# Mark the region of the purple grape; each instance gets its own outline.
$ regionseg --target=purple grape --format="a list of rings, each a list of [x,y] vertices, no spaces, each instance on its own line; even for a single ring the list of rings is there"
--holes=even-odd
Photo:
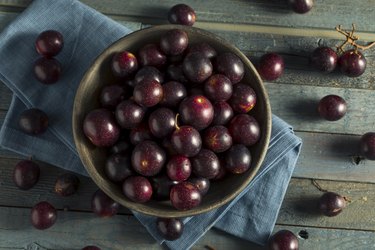
[[[235,84],[241,81],[245,73],[245,70],[244,65],[240,58],[236,55],[230,52],[226,52],[217,56],[216,61],[216,69],[218,73],[226,75],[230,80],[233,84]]]
[[[49,203],[45,201],[42,201],[37,204],[32,208],[31,213],[31,222],[32,224],[36,229],[43,230],[47,229],[54,225],[56,221],[57,217],[57,212],[55,208]]]
[[[225,151],[229,149],[232,145],[232,138],[230,134],[229,133],[227,128],[221,125],[216,125],[218,126],[213,126],[206,129],[204,132],[202,137],[204,145],[206,148],[211,150],[216,153],[224,152]]]
[[[318,208],[321,213],[326,216],[332,217],[337,215],[342,212],[342,211],[346,206],[346,202],[345,198],[338,194],[333,192],[325,192],[320,198],[318,202]]]
[[[175,129],[175,117],[176,117],[175,113],[171,110],[170,109],[161,107],[152,112],[149,117],[148,124],[151,132],[154,136],[158,138],[162,138],[171,135],[172,133]]]
[[[49,123],[49,119],[46,113],[39,109],[35,108],[31,108],[26,110],[22,112],[19,118],[18,123],[21,130],[26,133],[32,135],[38,135],[43,133],[47,130]]]
[[[135,202],[140,203],[144,203],[150,200],[152,196],[152,187],[148,179],[142,176],[130,176],[124,181],[123,186],[123,192],[126,197]]]
[[[197,52],[202,54],[206,57],[210,59],[214,59],[217,55],[217,51],[211,46],[208,43],[202,42],[194,44],[192,44],[188,49],[187,55],[188,54]]]
[[[57,59],[53,58],[39,57],[34,63],[34,75],[36,79],[40,82],[44,84],[52,84],[57,82],[60,78],[62,68],[60,63]]]
[[[143,66],[153,66],[159,68],[163,67],[166,63],[167,62],[167,58],[166,56],[160,49],[157,44],[145,44],[138,52],[138,57],[139,63]]]
[[[188,179],[188,183],[189,182],[195,185],[198,189],[202,196],[206,195],[210,187],[210,180],[208,178],[200,177],[196,177],[196,176]]]
[[[170,158],[166,166],[166,169],[168,177],[172,180],[177,181],[183,181],[187,180],[190,176],[192,170],[191,165],[189,158],[186,157],[181,155],[175,155]]]
[[[50,57],[56,56],[62,49],[64,44],[63,35],[59,32],[55,30],[46,30],[39,34],[35,42],[36,50],[41,56]]]
[[[134,149],[132,153],[131,160],[133,168],[136,172],[144,176],[152,176],[157,174],[160,172],[166,161],[166,154],[163,148],[162,148],[157,144],[153,141],[146,140],[138,144]]]
[[[318,111],[321,117],[329,121],[336,121],[342,118],[346,113],[347,109],[347,105],[345,101],[342,97],[335,95],[327,95],[320,100],[318,107]]]
[[[67,173],[60,175],[56,180],[54,189],[55,193],[63,197],[73,195],[78,189],[80,182],[79,178],[75,175],[71,173]]]
[[[131,158],[129,154],[123,153],[115,153],[108,157],[105,163],[104,167],[104,171],[109,180],[113,181],[114,182],[123,182],[126,178],[134,174],[131,164]]]
[[[134,87],[140,82],[145,80],[146,79],[150,80],[154,80],[161,84],[164,82],[164,77],[162,73],[156,68],[152,66],[145,66],[138,70],[134,78]]]
[[[207,97],[212,101],[227,101],[230,97],[231,99],[233,89],[232,84],[229,79],[225,75],[219,74],[215,74],[210,77],[204,84],[204,92]]]
[[[226,102],[217,102],[213,105],[214,109],[214,117],[212,122],[211,125],[226,125],[233,117],[234,113],[232,107]]]
[[[357,77],[363,74],[365,71],[367,63],[366,59],[364,55],[358,51],[352,50],[348,50],[341,55],[338,60],[338,65],[342,73],[350,77]]]
[[[312,0],[288,0],[288,3],[290,7],[291,7],[293,11],[299,14],[303,14],[308,12],[312,9],[314,1]]]
[[[153,191],[152,198],[159,201],[168,200],[169,200],[171,187],[179,183],[178,181],[174,181],[170,179],[165,173],[150,177],[150,180]]]
[[[375,160],[375,132],[369,132],[362,135],[362,137],[360,139],[360,148],[361,154],[365,157],[370,160]]]
[[[320,71],[325,72],[332,72],[336,67],[338,59],[337,53],[332,49],[328,47],[319,47],[314,50],[311,57],[311,61],[314,67]]]
[[[239,114],[234,117],[230,122],[228,126],[228,128],[229,132],[232,137],[234,143],[239,144],[243,144],[246,146],[251,146],[255,144],[260,138],[261,131],[259,125],[257,121],[254,117],[247,114]]]
[[[198,131],[194,128],[190,126],[183,126],[179,127],[172,133],[171,138],[171,143],[173,150],[179,154],[189,157],[196,156],[201,149],[202,145],[202,140],[200,135]]]
[[[200,177],[205,177],[203,178],[211,179],[215,177],[219,172],[220,164],[219,160],[215,153],[210,150],[206,149],[201,149],[201,151],[195,156],[191,158],[191,163],[193,171],[194,174]]]
[[[163,97],[161,101],[160,100],[160,104],[169,107],[173,107],[171,108],[178,106],[183,99],[187,96],[187,92],[185,86],[182,84],[178,82],[174,81],[170,81],[162,85],[163,91]]]
[[[118,77],[124,78],[132,76],[137,70],[138,68],[138,63],[137,59],[133,53],[126,51],[122,51],[114,54],[112,58],[111,64],[111,68],[114,75]]]
[[[240,174],[245,172],[250,168],[251,162],[252,159],[251,154],[247,147],[241,144],[236,144],[231,147],[225,154],[225,168],[230,172],[236,174]]]
[[[186,98],[180,103],[179,108],[179,112],[183,124],[194,126],[197,130],[201,130],[209,126],[213,119],[214,114],[214,110],[212,105],[210,101],[205,97],[201,95],[194,95]]]
[[[169,241],[173,241],[181,237],[181,236],[183,232],[184,226],[183,222],[180,219],[176,218],[157,218],[156,222],[156,226],[158,231],[163,237],[165,239]]]
[[[19,162],[18,162],[15,167],[13,173],[13,180],[16,186],[22,190],[27,190],[32,188],[38,182],[40,174],[40,168],[38,164],[30,160],[23,160]]]
[[[113,85],[108,85],[103,87],[100,94],[99,99],[100,102],[102,107],[112,109],[116,108],[117,105],[126,98],[126,92],[123,86],[115,84]]]
[[[188,45],[188,36],[186,32],[182,30],[178,29],[172,29],[163,34],[160,39],[160,44],[159,44],[162,51],[167,55],[171,55],[173,56],[182,54],[187,47]]]
[[[139,82],[138,82],[134,88],[133,94],[134,100],[137,103],[141,106],[146,107],[150,107],[154,106],[160,102],[163,96],[163,90],[161,85],[158,81],[149,79],[145,79]]]
[[[197,187],[193,184],[189,182],[183,182],[178,184],[177,184],[172,187],[170,193],[170,199],[173,206],[178,210],[189,210],[193,208],[198,206],[201,202],[201,195]]]
[[[136,103],[132,100],[125,100],[123,101],[117,105],[115,113],[117,123],[123,128],[130,129],[135,127],[141,123],[143,119],[146,112],[145,108],[142,107]]]
[[[118,212],[120,205],[101,190],[99,189],[93,194],[91,202],[91,207],[93,212],[100,217],[110,217],[114,216]]]
[[[257,98],[254,89],[247,84],[241,83],[239,83],[233,86],[233,93],[231,98],[228,102],[231,106],[234,111],[238,113],[247,113],[251,110],[252,110],[256,103]]]
[[[177,24],[191,26],[195,23],[196,18],[196,14],[194,10],[189,6],[185,4],[179,4],[175,5],[169,10],[168,15],[168,21],[173,24]]]
[[[271,250],[298,250],[299,248],[298,240],[297,238],[291,231],[287,230],[281,230],[277,232],[268,240],[268,249]]]
[[[194,83],[202,83],[211,76],[213,71],[213,67],[211,62],[209,58],[205,57],[202,53],[196,52],[195,53],[191,53],[186,56],[183,61],[182,68],[184,73],[188,80],[189,80]]]
[[[275,53],[267,53],[261,57],[257,68],[258,72],[263,79],[267,81],[272,81],[278,79],[284,72],[285,65],[284,62],[283,58],[279,55]]]
[[[106,109],[95,109],[88,113],[85,117],[83,124],[83,131],[86,137],[95,145],[99,147],[107,147],[111,146],[115,144],[119,138],[120,134],[120,129],[116,122],[116,120],[112,112]]]

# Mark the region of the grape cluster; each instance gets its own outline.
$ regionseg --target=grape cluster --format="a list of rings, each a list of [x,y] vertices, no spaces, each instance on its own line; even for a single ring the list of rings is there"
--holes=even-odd
[[[35,45],[37,53],[41,56],[34,63],[34,74],[37,80],[44,84],[51,84],[55,83],[59,80],[61,72],[61,65],[59,61],[55,57],[62,49],[64,44],[63,37],[61,33],[55,30],[46,30],[39,34],[36,40]]]
[[[91,111],[85,116],[83,127],[84,134],[96,146],[109,148],[109,155],[103,168],[108,179],[121,185],[124,196],[135,202],[144,203],[151,199],[160,200],[168,199],[177,210],[189,210],[199,205],[212,180],[223,178],[226,173],[240,174],[246,172],[251,166],[251,151],[249,147],[257,143],[261,135],[259,124],[249,112],[256,106],[257,96],[253,88],[242,80],[245,73],[244,64],[238,56],[229,52],[218,53],[215,48],[205,43],[190,44],[188,35],[183,29],[171,29],[161,35],[158,43],[143,44],[138,51],[118,51],[112,56],[110,65],[113,75],[119,79],[122,84],[104,85],[99,96],[101,107]]]

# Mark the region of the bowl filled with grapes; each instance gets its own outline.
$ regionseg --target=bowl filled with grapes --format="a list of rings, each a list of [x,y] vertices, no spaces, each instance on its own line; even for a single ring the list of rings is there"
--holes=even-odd
[[[193,27],[172,24],[155,26],[131,33],[112,44],[99,56],[85,74],[76,93],[73,112],[73,128],[76,147],[83,164],[93,180],[106,194],[125,207],[145,214],[166,218],[190,216],[206,212],[225,204],[237,196],[251,181],[260,167],[267,151],[271,129],[271,112],[268,96],[258,73],[248,58],[234,46],[217,36],[207,31]]]

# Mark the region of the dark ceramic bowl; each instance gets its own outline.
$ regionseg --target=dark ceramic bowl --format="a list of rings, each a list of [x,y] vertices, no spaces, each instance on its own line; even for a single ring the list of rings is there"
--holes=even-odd
[[[269,144],[271,128],[271,113],[269,99],[261,79],[252,63],[236,47],[217,36],[207,31],[192,27],[175,25],[160,25],[134,32],[122,38],[107,48],[95,61],[84,76],[76,93],[73,112],[73,130],[75,143],[80,157],[91,178],[105,193],[125,207],[142,213],[159,217],[182,217],[200,214],[222,206],[237,196],[251,181],[260,167],[265,156]],[[106,149],[95,147],[85,136],[83,132],[83,121],[86,114],[90,111],[99,107],[98,96],[103,85],[114,80],[110,67],[111,56],[116,52],[126,50],[136,53],[139,48],[146,43],[157,42],[162,34],[173,28],[178,28],[187,32],[189,37],[189,43],[206,42],[212,46],[219,52],[231,52],[239,56],[244,63],[246,72],[242,82],[250,85],[255,91],[257,95],[257,103],[250,113],[259,121],[261,132],[261,138],[255,145],[250,148],[252,155],[251,169],[240,175],[232,175],[217,183],[212,182],[210,190],[203,198],[201,203],[198,207],[185,211],[178,211],[168,202],[150,201],[143,204],[132,202],[124,196],[120,187],[107,179],[103,169],[107,154]]]

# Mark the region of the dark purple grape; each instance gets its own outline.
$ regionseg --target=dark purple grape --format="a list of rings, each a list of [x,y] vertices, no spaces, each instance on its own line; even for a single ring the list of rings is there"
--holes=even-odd
[[[311,61],[313,66],[320,71],[325,72],[332,72],[336,67],[338,59],[337,53],[332,49],[328,47],[319,47],[314,50],[311,57]]]
[[[370,160],[375,160],[375,132],[369,132],[362,135],[362,136],[360,140],[360,148],[361,154],[365,157]]]
[[[125,153],[116,153],[111,155],[106,159],[106,161],[104,167],[104,171],[109,180],[113,181],[114,182],[122,182],[128,177],[134,174],[131,164],[131,158],[129,154]]]
[[[135,127],[141,123],[143,119],[146,112],[145,108],[144,108],[140,106],[132,100],[125,100],[118,104],[116,108],[115,114],[117,123],[123,128],[130,129]]]
[[[194,174],[198,176],[210,179],[214,178],[219,172],[220,164],[219,160],[215,153],[210,150],[206,149],[201,149],[201,151],[195,156],[191,158],[191,163],[193,171]]]
[[[176,218],[157,218],[156,225],[158,231],[162,236],[165,239],[169,241],[173,241],[179,238],[180,238],[183,233],[184,225],[182,221],[180,219]]]
[[[40,55],[47,57],[52,57],[57,55],[62,49],[64,45],[63,35],[59,32],[55,30],[46,30],[39,34],[35,42],[36,50]]]
[[[134,86],[134,87],[140,82],[146,79],[153,80],[154,80],[160,83],[160,84],[164,82],[164,77],[162,73],[156,68],[152,66],[145,66],[140,69],[139,69],[134,78],[135,83]]]
[[[363,74],[365,71],[367,63],[366,59],[364,55],[358,51],[352,50],[348,50],[341,55],[338,60],[338,65],[342,73],[350,77],[357,77]]]
[[[257,98],[254,89],[247,84],[241,83],[239,83],[233,86],[233,94],[231,98],[228,102],[231,106],[234,111],[238,113],[246,113],[253,109],[256,103]]]
[[[61,175],[56,179],[56,180],[54,189],[55,193],[61,196],[69,196],[75,194],[78,189],[80,182],[79,178],[75,175],[71,173],[66,173]]]
[[[35,135],[41,134],[45,132],[47,130],[49,123],[49,119],[46,113],[39,109],[35,108],[31,108],[26,110],[22,112],[19,118],[19,126],[22,131],[28,134]]]
[[[217,102],[213,104],[214,110],[214,117],[212,122],[211,125],[226,125],[233,117],[234,113],[232,107],[226,102]]]
[[[18,162],[15,167],[13,173],[13,180],[15,184],[19,189],[23,190],[27,190],[33,187],[38,182],[40,174],[40,169],[38,164],[30,160],[23,160],[19,162]]]
[[[207,97],[212,101],[225,101],[231,98],[233,89],[232,84],[229,79],[225,75],[219,74],[215,74],[210,77],[204,84],[204,92]]]
[[[122,141],[119,141],[114,145],[110,148],[110,154],[121,153],[125,154],[131,152],[132,146],[130,142],[124,140],[120,140]]]
[[[166,150],[166,152],[168,155],[169,156],[177,155],[178,154],[173,147],[171,142],[170,137],[165,137],[167,138],[162,139],[162,144],[161,142],[162,147]]]
[[[188,48],[188,54],[197,52],[202,54],[206,57],[210,59],[214,59],[217,55],[217,51],[211,46],[207,43],[203,42],[199,43],[193,44]]]
[[[153,191],[152,198],[159,201],[168,200],[169,200],[171,187],[179,183],[178,181],[174,181],[169,178],[166,174],[162,174],[150,177],[150,180]]]
[[[163,52],[167,55],[171,55],[173,56],[182,54],[184,52],[188,45],[189,40],[186,32],[182,30],[178,29],[172,29],[163,34],[160,39],[160,47]]]
[[[297,237],[290,231],[288,230],[281,230],[277,232],[272,236],[270,238],[268,241],[268,249],[271,250],[297,250],[299,249]]]
[[[163,96],[163,90],[161,85],[158,81],[149,79],[145,79],[139,82],[138,82],[134,89],[133,93],[134,101],[140,105],[144,107],[150,107],[154,106],[160,102]]]
[[[116,120],[112,112],[106,109],[96,109],[89,112],[85,117],[83,124],[83,131],[86,137],[95,145],[99,147],[106,147],[113,146],[117,141],[120,135],[120,129],[116,122]]]
[[[166,71],[166,75],[168,79],[168,80],[172,81],[176,81],[182,83],[188,83],[188,81],[184,74],[182,66],[182,64],[177,64],[179,65],[170,64],[172,65],[169,65]]]
[[[119,103],[125,99],[127,93],[126,92],[123,86],[115,84],[113,85],[107,85],[102,88],[99,98],[102,107],[112,109],[116,108],[116,107]]]
[[[236,174],[240,174],[245,172],[250,168],[251,162],[252,159],[251,154],[247,147],[241,144],[236,144],[231,147],[225,154],[225,168],[230,172]]]
[[[148,179],[142,176],[130,176],[124,181],[123,186],[123,192],[126,197],[135,202],[140,203],[144,203],[150,200],[152,196],[152,192],[153,192],[151,184]]]
[[[233,141],[233,143],[239,144],[243,144],[246,146],[251,146],[255,144],[259,139],[261,133],[259,125],[257,121],[254,117],[247,114],[239,114],[234,117],[230,122],[228,126],[229,133],[231,134]]]
[[[196,53],[191,53],[186,56],[183,61],[182,68],[185,75],[188,79],[189,80],[194,83],[202,83],[211,76],[213,71],[213,67],[211,62],[210,59],[206,57],[202,54],[198,52],[194,52]]]
[[[154,44],[147,44],[141,48],[138,52],[138,57],[139,63],[143,66],[153,66],[159,68],[163,67],[166,63],[167,62],[167,58],[165,54],[161,51],[158,45]]]
[[[83,248],[81,249],[83,250],[102,250],[98,247],[94,246],[89,245],[91,246],[87,246]]]
[[[153,138],[153,134],[152,134],[148,125],[148,123],[144,122],[142,122],[142,123],[138,125],[130,130],[129,138],[131,143],[134,145],[136,145],[143,141],[148,140],[152,140]]]
[[[278,79],[284,72],[285,65],[284,60],[281,56],[275,53],[269,53],[265,54],[261,57],[257,68],[258,72],[263,79],[267,81],[272,81]]]
[[[217,72],[225,75],[229,78],[233,85],[241,81],[245,73],[244,65],[240,58],[236,55],[230,52],[226,52],[217,56],[216,61],[216,65],[215,65]]]
[[[329,121],[336,121],[342,118],[346,113],[347,109],[347,105],[345,101],[342,97],[335,95],[327,95],[320,100],[318,107],[318,111],[321,117]]]
[[[228,171],[226,169],[225,164],[226,166],[225,154],[223,155],[218,155],[220,164],[219,173],[212,179],[210,180],[215,181],[219,181],[223,179],[228,175]]]
[[[91,202],[91,207],[93,212],[100,217],[111,217],[117,214],[118,211],[120,206],[119,203],[116,202],[101,190],[99,189],[93,194]]]
[[[190,126],[183,126],[179,127],[173,132],[171,136],[171,140],[172,148],[179,154],[189,157],[195,156],[201,150],[202,144],[202,140],[200,135],[198,131],[194,128]]]
[[[196,18],[196,14],[194,10],[189,6],[185,4],[179,4],[175,5],[169,10],[168,15],[168,21],[173,24],[177,24],[191,26],[195,23]]]
[[[185,156],[179,155],[175,155],[170,158],[166,166],[166,169],[168,177],[172,180],[177,181],[183,181],[187,180],[190,176],[192,170],[190,160]]]
[[[321,213],[326,216],[332,217],[337,215],[342,212],[342,211],[346,206],[346,202],[345,198],[338,194],[333,192],[325,192],[320,198],[318,202],[318,208],[320,212]]]
[[[189,182],[195,185],[198,189],[202,196],[206,195],[210,187],[210,180],[208,178],[200,177],[191,177],[193,178],[189,178],[188,181]]]
[[[180,103],[179,108],[179,112],[183,124],[194,126],[197,130],[201,130],[209,126],[213,119],[214,114],[214,110],[212,105],[210,101],[205,97],[201,95],[194,95],[186,98]]]
[[[134,149],[132,153],[131,160],[133,168],[136,172],[144,176],[152,176],[157,174],[160,172],[166,161],[166,154],[164,150],[153,141],[146,140],[138,144]]]
[[[36,229],[43,230],[47,229],[54,225],[56,221],[57,217],[57,212],[55,208],[49,203],[45,201],[42,201],[37,204],[32,208],[31,213],[31,222],[32,224]]]
[[[126,51],[120,51],[122,52],[117,52],[113,55],[111,63],[111,68],[114,75],[118,77],[124,78],[132,76],[138,69],[138,63],[137,59],[133,53]]]
[[[312,9],[314,0],[288,0],[288,3],[290,7],[291,7],[293,11],[297,13],[302,14],[309,12]]]
[[[152,112],[149,117],[148,124],[149,127],[151,132],[154,136],[158,138],[162,138],[171,135],[174,130],[175,130],[175,126],[176,114],[171,110],[167,108],[161,107]]]
[[[189,182],[183,182],[173,186],[171,189],[170,195],[170,199],[173,206],[178,210],[189,210],[193,208],[198,206],[201,202],[201,195],[197,187],[193,184]]]
[[[216,153],[218,153],[223,152],[229,149],[232,145],[232,138],[227,128],[221,125],[216,125],[218,126],[213,126],[206,129],[204,132],[202,137],[204,145],[207,149],[209,149]]]
[[[44,84],[51,84],[55,83],[59,80],[61,73],[61,65],[59,61],[57,59],[53,58],[39,57],[34,63],[34,74],[36,79],[40,82]]]
[[[163,97],[161,101],[160,100],[160,104],[169,107],[173,107],[171,108],[178,106],[183,99],[187,96],[187,92],[185,86],[182,84],[178,82],[174,81],[170,81],[162,85],[163,91]]]

